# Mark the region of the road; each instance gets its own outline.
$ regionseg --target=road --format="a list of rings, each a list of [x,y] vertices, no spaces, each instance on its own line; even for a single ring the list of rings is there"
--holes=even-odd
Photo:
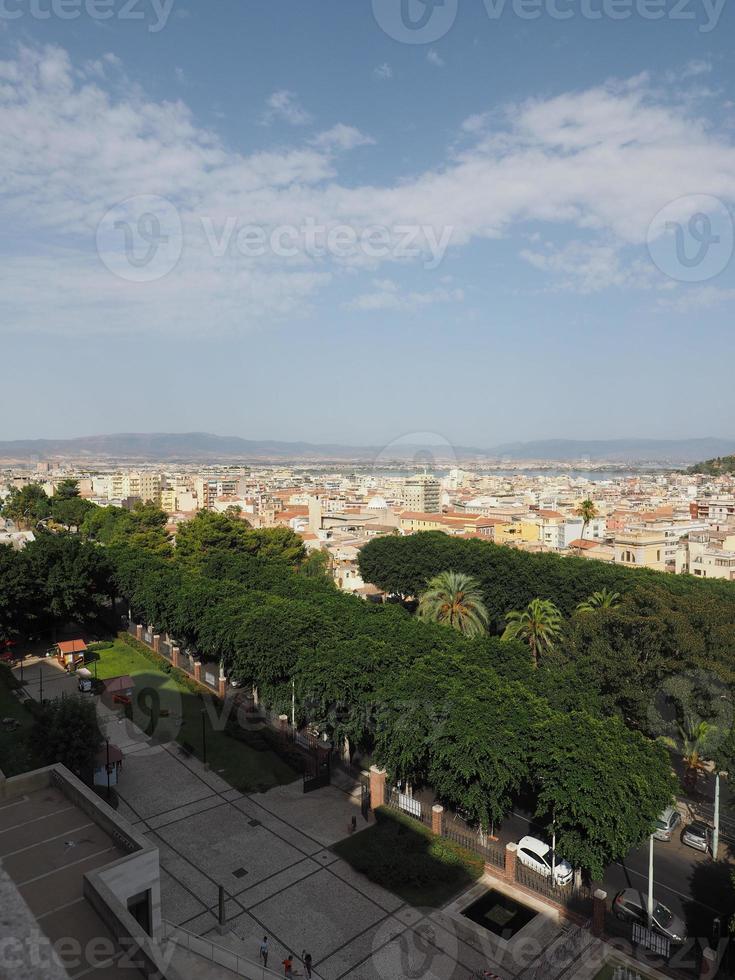
[[[735,867],[728,845],[720,846],[720,861],[714,865],[709,856],[681,844],[678,829],[670,842],[654,841],[654,894],[656,899],[685,919],[690,935],[704,936],[710,934],[713,919],[719,914],[723,919],[723,930],[733,910],[734,898],[730,876]],[[598,885],[607,891],[610,901],[622,888],[635,887],[645,893],[647,889],[649,848],[647,844],[629,853],[624,861],[611,864],[605,869],[604,880]],[[503,823],[498,835],[502,844],[518,840],[527,833],[544,838],[548,835],[534,823],[528,814],[516,809]]]

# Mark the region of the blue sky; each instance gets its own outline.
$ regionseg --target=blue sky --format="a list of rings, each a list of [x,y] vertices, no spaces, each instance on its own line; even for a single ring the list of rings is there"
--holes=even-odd
[[[435,7],[410,0],[339,0],[42,0],[0,0],[0,362],[0,438],[62,437],[100,432],[206,430],[249,437],[382,444],[414,432],[434,432],[451,442],[483,446],[523,438],[734,435],[732,220],[735,186],[734,12],[715,0],[460,0]]]

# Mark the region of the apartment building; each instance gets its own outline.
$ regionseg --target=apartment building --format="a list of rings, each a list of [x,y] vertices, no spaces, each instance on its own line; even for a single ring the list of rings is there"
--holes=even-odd
[[[107,483],[107,500],[124,500],[128,498],[137,498],[145,502],[158,502],[160,496],[162,481],[161,475],[157,473],[132,471],[124,471],[111,474]]]
[[[697,577],[721,579],[735,581],[735,529],[710,529],[693,532],[679,541],[675,559],[675,569],[677,573],[688,573]]]
[[[427,474],[407,478],[404,485],[404,502],[406,510],[418,513],[431,514],[441,514],[441,496],[442,492],[440,481],[434,477]]]

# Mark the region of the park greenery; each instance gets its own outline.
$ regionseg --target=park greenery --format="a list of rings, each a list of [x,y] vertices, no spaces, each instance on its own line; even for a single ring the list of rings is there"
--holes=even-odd
[[[86,516],[75,533],[44,531],[20,553],[0,548],[0,638],[50,630],[63,621],[85,622],[112,613],[114,597],[137,621],[150,624],[202,659],[219,661],[228,675],[257,690],[259,699],[277,712],[289,708],[294,684],[298,722],[316,726],[344,750],[385,766],[391,780],[431,786],[438,799],[484,829],[502,820],[520,792],[535,799],[539,821],[557,828],[558,846],[568,859],[598,876],[607,860],[621,858],[644,838],[677,789],[667,747],[658,739],[705,721],[720,733],[718,757],[726,768],[732,720],[712,712],[732,686],[733,586],[629,571],[582,559],[530,554],[435,533],[375,539],[361,550],[362,576],[396,597],[415,599],[441,588],[470,595],[475,613],[482,607],[481,630],[455,628],[467,616],[442,615],[443,602],[432,600],[424,614],[414,614],[415,602],[369,603],[336,590],[322,568],[310,568],[300,538],[287,529],[252,530],[235,514],[201,514],[178,532],[175,548],[165,537],[165,524],[149,505],[147,512],[105,510],[116,516]],[[466,577],[460,590],[449,571]]]
[[[691,474],[703,474],[713,476],[727,475],[735,472],[735,455],[727,455],[713,458],[694,464],[686,471]]]

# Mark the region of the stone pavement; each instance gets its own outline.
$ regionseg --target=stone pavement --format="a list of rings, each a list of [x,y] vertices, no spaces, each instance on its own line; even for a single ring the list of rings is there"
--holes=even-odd
[[[416,910],[354,871],[329,848],[347,835],[352,816],[357,816],[358,830],[366,826],[360,811],[360,786],[346,781],[304,795],[301,779],[263,794],[241,794],[194,758],[184,756],[176,743],[154,746],[100,706],[101,721],[115,743],[127,752],[118,788],[121,813],[159,846],[163,916],[167,921],[255,961],[262,936],[268,935],[271,948],[270,966],[277,969],[289,950],[299,959],[304,948],[313,955],[314,976],[326,980],[393,980],[408,975],[439,980],[466,980],[471,970],[492,969],[508,980],[521,974],[524,964],[512,962],[504,943],[450,911]],[[555,916],[539,915],[534,940],[540,948],[559,934]],[[218,885],[225,886],[228,933],[219,936],[217,924]]]

